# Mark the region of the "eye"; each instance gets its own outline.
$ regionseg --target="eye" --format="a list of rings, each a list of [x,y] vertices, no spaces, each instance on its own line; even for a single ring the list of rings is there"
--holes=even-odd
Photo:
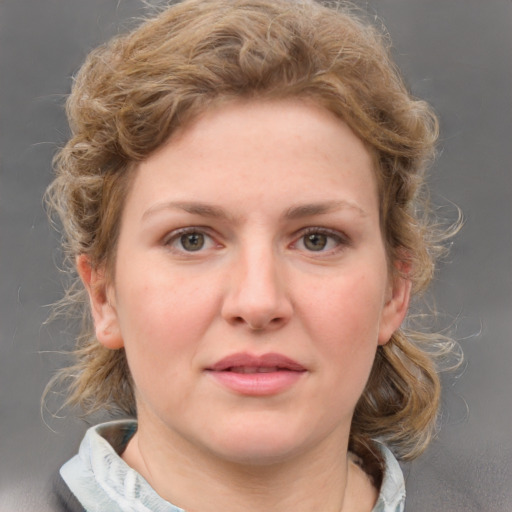
[[[197,251],[203,248],[205,244],[205,237],[203,233],[188,233],[182,235],[179,239],[181,246],[187,251]]]
[[[196,228],[185,228],[172,233],[164,241],[164,245],[174,250],[182,252],[197,252],[214,247],[215,243],[211,236]]]
[[[297,241],[294,245],[298,249],[304,250],[310,252],[330,252],[335,251],[343,246],[348,245],[348,241],[345,236],[337,232],[329,230],[317,228],[308,228]]]
[[[314,251],[321,251],[325,249],[329,241],[328,236],[322,233],[312,233],[304,236],[303,239],[304,246],[309,250]]]

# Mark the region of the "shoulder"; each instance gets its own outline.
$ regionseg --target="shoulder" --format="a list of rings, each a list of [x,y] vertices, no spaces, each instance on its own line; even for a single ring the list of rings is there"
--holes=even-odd
[[[105,423],[90,428],[82,441],[78,454],[64,464],[61,469],[62,478],[73,494],[86,510],[115,512],[147,510],[158,510],[164,512],[184,512],[161,498],[140,474],[126,464],[121,455],[127,443],[136,430],[138,424],[132,420],[120,420],[113,422]]]
[[[85,512],[84,508],[77,499],[66,484],[59,473],[57,473],[52,480],[52,494],[53,498],[52,500],[55,512]]]
[[[377,502],[372,512],[401,512],[404,510],[405,498],[405,484],[402,470],[397,460],[391,451],[383,444],[376,442],[375,445],[382,457],[383,463],[383,468],[382,481]]]
[[[352,471],[352,480],[358,492],[355,502],[357,506],[361,505],[360,495],[372,496],[371,501],[374,505],[371,512],[403,512],[405,500],[405,483],[401,467],[392,452],[383,444],[374,440],[357,446],[357,453],[353,451],[349,452],[349,456],[352,463],[352,468],[358,468],[360,472]],[[361,508],[368,511],[371,505],[365,505]],[[370,485],[373,492],[368,491]]]
[[[126,466],[120,457],[128,441],[136,430],[138,424],[132,420],[118,420],[94,426],[87,431],[80,445],[79,452],[62,466],[60,472],[62,479],[62,485],[67,487],[69,491],[85,509],[104,510],[111,512],[123,510],[113,496],[122,496],[126,486],[124,481],[127,477],[129,481],[138,480],[131,474],[132,470]],[[63,497],[68,496],[68,491],[60,489]]]

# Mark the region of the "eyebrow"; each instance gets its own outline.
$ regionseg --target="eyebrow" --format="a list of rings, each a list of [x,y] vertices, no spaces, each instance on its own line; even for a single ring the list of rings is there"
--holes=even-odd
[[[155,204],[143,213],[142,220],[158,212],[166,210],[181,210],[191,214],[198,215],[203,217],[227,220],[233,218],[221,207],[206,203],[182,201],[172,201]],[[308,217],[330,213],[341,210],[348,209],[353,210],[362,217],[367,217],[367,213],[360,207],[357,204],[344,200],[332,201],[304,204],[290,207],[284,214],[284,218],[291,220],[295,220]]]
[[[191,202],[183,201],[185,202],[178,201],[176,202],[172,201],[170,202],[159,203],[151,207],[143,213],[142,218],[143,220],[148,217],[158,212],[165,210],[182,210],[188,213],[211,218],[227,219],[230,217],[223,208],[205,203]]]
[[[338,201],[331,201],[307,204],[295,206],[288,209],[284,217],[291,220],[312,216],[330,213],[341,210],[348,209],[354,210],[359,215],[366,218],[368,214],[362,208],[356,204],[345,200]]]

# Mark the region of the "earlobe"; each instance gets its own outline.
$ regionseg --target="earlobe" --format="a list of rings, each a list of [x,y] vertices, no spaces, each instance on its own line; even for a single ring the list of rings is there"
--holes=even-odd
[[[400,326],[406,316],[409,304],[412,284],[410,279],[402,275],[397,275],[393,281],[391,293],[387,299],[382,312],[379,330],[378,345],[385,345],[390,339],[393,334]]]
[[[89,297],[92,316],[94,321],[96,337],[101,344],[107,348],[112,349],[118,349],[124,346],[119,326],[117,314],[113,300],[111,288],[108,285],[105,275],[104,269],[99,269],[92,266],[88,257],[82,254],[77,257],[76,262],[78,272],[83,283],[88,293]]]

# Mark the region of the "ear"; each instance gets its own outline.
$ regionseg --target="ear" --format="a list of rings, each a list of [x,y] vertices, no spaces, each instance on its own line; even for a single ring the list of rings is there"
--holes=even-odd
[[[410,298],[412,282],[405,274],[400,273],[393,277],[388,295],[381,314],[381,320],[379,328],[378,345],[384,345],[388,342],[395,331],[399,328],[405,317],[408,309]]]
[[[112,287],[107,284],[104,269],[93,268],[87,255],[79,255],[76,260],[77,270],[84,284],[89,296],[92,316],[94,321],[96,337],[101,344],[107,348],[112,349],[118,349],[123,347],[124,343],[121,335]]]

